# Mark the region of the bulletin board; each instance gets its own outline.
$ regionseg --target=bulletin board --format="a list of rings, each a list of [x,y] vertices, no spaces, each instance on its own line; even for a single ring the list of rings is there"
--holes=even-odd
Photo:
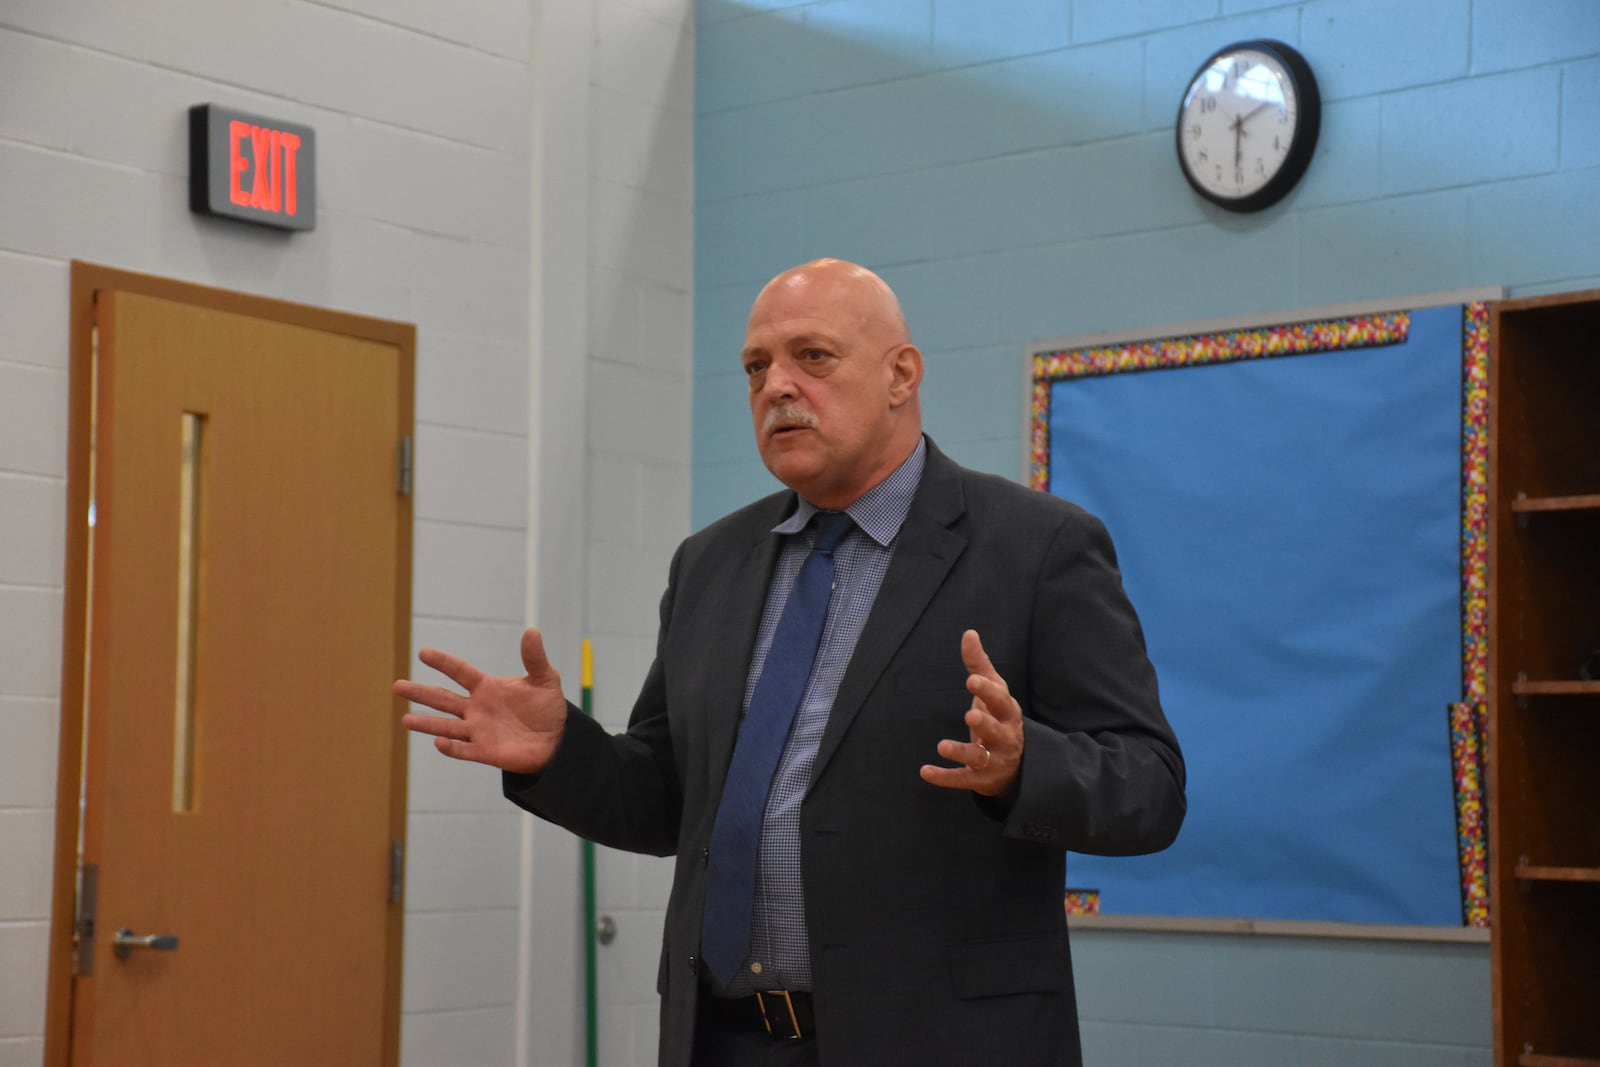
[[[1175,845],[1146,858],[1068,855],[1067,910],[1080,914],[1225,918],[1434,927],[1485,927],[1489,921],[1483,757],[1486,691],[1488,293],[1470,295],[1121,340],[1031,345],[1030,476],[1033,486],[1075,501],[1106,521],[1160,681],[1162,702],[1183,749],[1188,769],[1188,817]]]

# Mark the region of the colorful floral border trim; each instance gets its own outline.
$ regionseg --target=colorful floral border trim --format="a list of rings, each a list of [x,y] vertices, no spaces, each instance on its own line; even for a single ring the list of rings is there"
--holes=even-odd
[[[1488,304],[1480,302],[1463,305],[1462,479],[1462,533],[1463,699],[1483,703],[1488,698],[1487,599],[1488,563],[1488,379],[1489,345]]]
[[[1463,329],[1461,562],[1463,703],[1450,705],[1451,752],[1464,926],[1489,926],[1483,757],[1487,692],[1487,395],[1489,342],[1487,302],[1463,304]],[[1053,383],[1062,380],[1404,343],[1409,337],[1410,316],[1405,311],[1335,320],[1322,320],[1253,329],[1038,353],[1033,356],[1030,449],[1030,482],[1035,489],[1048,490],[1050,482],[1050,414]],[[1097,914],[1100,904],[1098,891],[1068,890],[1068,914]]]
[[[1463,306],[1462,470],[1461,533],[1463,703],[1450,706],[1450,732],[1463,922],[1468,927],[1490,926],[1485,809],[1486,778],[1484,773],[1488,663],[1487,586],[1489,306],[1484,302],[1472,302]]]
[[[1033,382],[1030,481],[1034,488],[1049,489],[1049,424],[1052,384],[1058,380],[1221,363],[1404,343],[1408,336],[1410,318],[1405,311],[1335,320],[1323,320],[1227,332],[1040,353],[1033,355]]]
[[[1450,738],[1456,812],[1463,925],[1471,927],[1487,927],[1490,923],[1484,794],[1484,733],[1486,709],[1484,704],[1464,702],[1450,705]]]
[[[1100,891],[1096,889],[1068,889],[1065,893],[1065,910],[1068,915],[1094,915],[1100,913]]]

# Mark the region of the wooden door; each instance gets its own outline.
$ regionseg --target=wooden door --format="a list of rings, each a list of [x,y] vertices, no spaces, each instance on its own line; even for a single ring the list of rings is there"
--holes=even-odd
[[[401,915],[397,862],[403,834],[405,741],[389,686],[408,660],[410,508],[397,468],[402,436],[410,432],[410,348],[150,295],[104,290],[95,297],[98,346],[94,395],[93,527],[89,554],[82,860],[93,881],[93,947],[80,946],[72,991],[70,1061],[75,1067],[392,1065],[397,1059]],[[178,947],[116,950],[117,930],[137,936],[171,935]]]

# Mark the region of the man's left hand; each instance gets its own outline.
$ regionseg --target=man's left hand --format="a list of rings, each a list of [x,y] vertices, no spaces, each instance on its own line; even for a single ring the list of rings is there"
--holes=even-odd
[[[966,684],[974,699],[964,718],[969,731],[969,741],[941,740],[936,748],[940,756],[960,765],[955,767],[921,766],[922,779],[939,787],[970,790],[982,795],[1005,798],[1013,795],[1019,778],[1024,742],[1023,721],[1020,706],[1010,693],[1006,682],[996,671],[974,629],[962,635],[961,656],[970,673]]]

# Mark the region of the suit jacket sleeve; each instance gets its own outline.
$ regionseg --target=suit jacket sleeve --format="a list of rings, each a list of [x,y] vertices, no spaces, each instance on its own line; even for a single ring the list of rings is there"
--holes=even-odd
[[[633,709],[627,732],[614,736],[570,703],[563,739],[546,768],[536,775],[503,773],[503,792],[513,803],[583,837],[609,847],[664,856],[676,852],[683,801],[668,723],[663,664],[659,638],[657,655]],[[661,601],[661,635],[666,633],[682,551],[680,547],[671,567],[668,588]]]
[[[1024,752],[1018,790],[1004,818],[1006,836],[1081,853],[1127,855],[1159,851],[1174,841],[1186,810],[1183,761],[1176,739],[1161,710],[1156,679],[1137,616],[1122,587],[1113,546],[1104,525],[1090,513],[1070,507],[1043,555],[1033,600],[1028,678],[1007,680],[1025,711]]]

